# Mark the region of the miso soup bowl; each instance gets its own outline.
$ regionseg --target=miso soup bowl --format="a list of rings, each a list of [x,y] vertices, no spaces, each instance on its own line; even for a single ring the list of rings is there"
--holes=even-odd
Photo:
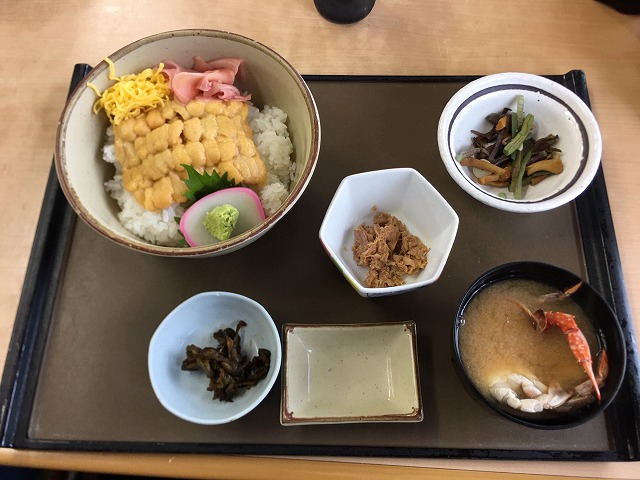
[[[58,127],[55,152],[55,168],[62,190],[76,214],[100,235],[128,249],[159,256],[176,257],[201,257],[230,253],[246,246],[262,237],[293,207],[305,190],[313,174],[318,158],[320,142],[320,121],[314,98],[304,79],[288,61],[272,49],[252,39],[233,33],[204,29],[189,29],[159,33],[134,42],[107,56],[114,64],[117,76],[136,73],[170,60],[190,69],[197,54],[207,61],[224,57],[241,58],[244,62],[235,78],[238,88],[251,94],[251,102],[260,109],[267,105],[278,107],[287,114],[286,124],[293,147],[292,159],[296,164],[295,174],[288,192],[281,205],[259,224],[226,240],[199,247],[174,247],[155,245],[126,230],[117,216],[121,209],[105,189],[105,182],[114,178],[114,165],[103,161],[102,150],[106,140],[106,132],[109,122],[103,111],[93,114],[92,107],[98,96],[87,84],[93,84],[101,92],[113,84],[109,77],[109,67],[105,61],[98,63],[72,92],[63,110]]]
[[[468,391],[493,412],[509,420],[525,426],[542,429],[562,429],[576,426],[592,419],[603,412],[612,403],[620,388],[624,377],[626,366],[626,347],[620,324],[613,310],[601,295],[585,281],[576,292],[571,295],[571,299],[578,304],[592,322],[598,337],[600,347],[606,348],[609,364],[609,373],[605,384],[600,388],[601,400],[567,413],[545,410],[539,413],[525,413],[511,408],[483,395],[469,376],[466,364],[459,347],[459,335],[464,326],[464,321],[466,310],[473,299],[487,287],[501,281],[512,279],[526,279],[544,283],[561,292],[583,280],[578,275],[558,267],[544,263],[523,261],[501,265],[489,270],[474,281],[464,295],[460,303],[453,326],[453,353],[458,372]],[[549,310],[562,311],[561,303],[554,302]],[[591,351],[595,372],[597,363],[596,356],[597,352]]]

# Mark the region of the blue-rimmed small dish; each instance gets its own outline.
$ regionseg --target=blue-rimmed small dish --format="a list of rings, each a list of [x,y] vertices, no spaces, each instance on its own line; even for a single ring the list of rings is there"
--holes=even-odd
[[[210,291],[196,294],[175,307],[162,321],[151,338],[148,354],[148,369],[152,387],[159,401],[169,412],[186,421],[204,425],[216,425],[228,423],[246,415],[258,406],[271,390],[280,373],[282,353],[279,332],[272,318],[265,308],[254,300],[236,293],[219,291]],[[270,351],[270,366],[266,376],[248,389],[241,389],[231,402],[213,399],[214,392],[208,390],[209,379],[203,370],[187,371],[181,369],[188,345],[195,345],[202,348],[218,346],[218,340],[212,335],[220,329],[237,329],[241,320],[247,324],[239,330],[241,352],[250,359],[257,355],[260,348]]]

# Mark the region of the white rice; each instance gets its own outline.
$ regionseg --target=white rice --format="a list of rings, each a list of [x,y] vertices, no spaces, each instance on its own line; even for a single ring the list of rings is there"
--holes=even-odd
[[[254,142],[267,168],[267,181],[258,193],[267,216],[273,214],[282,204],[288,196],[290,185],[296,173],[296,163],[290,160],[293,149],[286,124],[287,114],[277,107],[265,106],[262,111],[250,104],[249,113],[249,122],[254,134]],[[177,246],[182,238],[175,217],[180,217],[185,209],[176,203],[161,212],[149,212],[137,202],[132,194],[124,189],[119,165],[115,157],[113,130],[109,126],[105,144],[103,148],[103,159],[108,162],[114,164],[116,171],[114,178],[104,183],[106,190],[117,202],[120,210],[118,217],[123,226],[132,233],[152,243],[167,246]]]

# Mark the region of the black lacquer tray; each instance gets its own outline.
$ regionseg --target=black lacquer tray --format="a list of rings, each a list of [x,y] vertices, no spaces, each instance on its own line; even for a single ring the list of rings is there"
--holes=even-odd
[[[475,77],[307,76],[307,80],[317,102],[322,124],[321,154],[315,174],[300,201],[268,234],[241,251],[215,258],[179,260],[149,256],[127,250],[100,237],[76,217],[59,188],[55,171],[51,170],[0,389],[2,446],[31,449],[143,452],[180,452],[306,455],[627,461],[640,459],[639,423],[640,403],[638,356],[602,169],[586,192],[569,205],[538,214],[522,215],[494,210],[469,197],[448,176],[437,152],[436,129],[440,113],[452,94]],[[146,354],[149,340],[161,319],[185,298],[205,290],[226,290],[244,294],[263,304],[280,327],[284,323],[367,323],[415,320],[417,325],[419,367],[425,418],[421,423],[285,426],[279,424],[280,381],[256,410],[229,425],[201,426],[184,422],[165,411],[153,394],[147,374]],[[457,307],[467,286],[479,275],[496,265],[518,260],[531,260],[552,263],[587,278],[613,306],[623,327],[628,353],[627,374],[620,393],[607,412],[580,426],[558,431],[536,430],[507,422],[474,399],[456,375],[452,358],[451,327]],[[443,195],[460,216],[459,234],[441,278],[432,286],[396,297],[365,299],[356,294],[324,253],[317,236],[324,213],[342,177],[353,173],[395,166],[413,167],[424,175]],[[569,88],[589,103],[584,72],[573,71],[551,78]],[[78,83],[90,67],[77,64],[71,84]]]

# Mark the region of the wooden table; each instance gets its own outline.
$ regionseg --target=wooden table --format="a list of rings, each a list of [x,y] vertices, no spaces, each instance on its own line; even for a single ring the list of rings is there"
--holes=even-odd
[[[603,165],[635,330],[640,330],[640,225],[637,212],[640,205],[640,190],[632,164],[638,161],[640,149],[640,16],[624,15],[594,0],[542,0],[537,2],[484,0],[469,2],[442,0],[379,0],[369,17],[356,25],[332,25],[317,14],[311,0],[235,0],[231,2],[171,1],[79,1],[5,0],[0,3],[0,110],[2,114],[0,176],[0,204],[5,206],[0,252],[0,362],[4,361],[14,321],[53,152],[56,125],[66,97],[70,74],[75,63],[95,64],[105,56],[136,39],[159,32],[185,28],[207,28],[231,31],[256,39],[284,55],[302,74],[473,75],[512,71],[558,75],[577,68],[586,72],[592,106],[604,136]],[[640,478],[640,463],[568,463],[441,460],[264,458],[205,455],[174,455],[43,452],[0,449],[0,464],[32,467],[196,478],[455,478],[457,469],[471,470],[464,478],[533,478],[533,474],[617,478]],[[488,472],[511,472],[503,476]]]

